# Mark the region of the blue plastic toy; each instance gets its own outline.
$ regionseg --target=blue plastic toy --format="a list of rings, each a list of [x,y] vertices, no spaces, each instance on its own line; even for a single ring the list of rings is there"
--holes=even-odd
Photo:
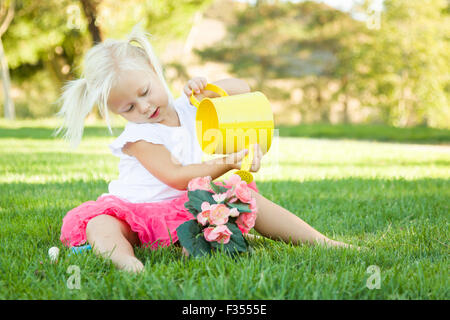
[[[75,247],[71,247],[71,251],[73,252],[69,253],[69,257],[72,253],[78,254],[92,249],[92,248],[88,243],[87,245]]]

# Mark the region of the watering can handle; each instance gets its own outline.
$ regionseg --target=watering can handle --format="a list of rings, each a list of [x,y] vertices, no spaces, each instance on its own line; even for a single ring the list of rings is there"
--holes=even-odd
[[[249,153],[244,158],[241,163],[241,169],[235,172],[235,174],[239,175],[243,181],[249,183],[253,181],[253,175],[249,171],[251,167],[254,156],[252,146],[249,146]],[[212,91],[218,94],[222,97],[228,96],[227,92],[218,86],[213,84],[209,83],[203,89]],[[198,108],[201,103],[195,97],[193,91],[190,97],[191,104]]]
[[[204,90],[209,90],[217,93],[221,96],[228,96],[227,92],[218,86],[217,86],[213,84],[209,83],[205,86]],[[197,109],[200,103],[195,97],[193,91],[190,97],[190,101],[195,107],[196,105]]]

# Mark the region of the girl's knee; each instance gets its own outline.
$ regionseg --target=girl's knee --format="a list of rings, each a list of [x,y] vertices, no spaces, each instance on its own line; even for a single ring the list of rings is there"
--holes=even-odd
[[[90,232],[94,231],[100,227],[106,225],[104,224],[109,222],[109,220],[108,216],[103,214],[104,215],[99,215],[90,219],[87,224],[86,227],[86,233],[90,233]]]
[[[91,219],[88,223],[86,227],[86,237],[89,239],[96,235],[107,235],[112,233],[116,233],[120,234],[126,238],[130,243],[137,246],[140,242],[138,235],[132,231],[130,226],[124,221],[112,216],[105,214],[101,214]]]
[[[120,221],[116,218],[113,217],[106,214],[101,214],[89,220],[86,226],[86,234],[87,238],[89,238],[95,234],[96,234],[113,231],[116,230],[120,233],[120,224],[119,226]]]

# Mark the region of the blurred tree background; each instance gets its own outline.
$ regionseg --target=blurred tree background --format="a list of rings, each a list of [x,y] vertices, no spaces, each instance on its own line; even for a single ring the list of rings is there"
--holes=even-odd
[[[225,75],[247,79],[253,90],[263,91],[272,103],[277,124],[290,124],[319,122],[342,123],[382,123],[400,127],[423,126],[450,128],[450,108],[448,103],[450,87],[449,69],[450,5],[446,0],[413,1],[401,0],[384,0],[382,10],[374,10],[372,1],[355,1],[351,11],[341,11],[318,1],[257,1],[249,2],[226,0],[54,0],[46,1],[16,0],[1,0],[0,15],[0,39],[4,49],[2,75],[1,114],[8,116],[5,107],[9,97],[14,102],[15,116],[19,118],[37,118],[53,116],[59,107],[54,104],[64,81],[79,77],[82,55],[95,43],[108,38],[123,38],[138,21],[153,35],[151,41],[164,64],[167,77],[175,96],[179,95],[186,79],[201,75],[214,82]]]

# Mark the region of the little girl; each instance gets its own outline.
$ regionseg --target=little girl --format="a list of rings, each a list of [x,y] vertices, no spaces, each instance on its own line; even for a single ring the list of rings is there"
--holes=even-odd
[[[202,151],[197,141],[195,126],[196,107],[190,104],[188,97],[193,91],[200,100],[203,96],[214,97],[215,93],[204,90],[207,82],[205,78],[194,78],[187,83],[180,98],[174,100],[164,78],[162,69],[145,33],[137,25],[131,32],[126,41],[109,39],[92,47],[84,57],[84,70],[81,78],[67,83],[60,98],[62,105],[59,115],[65,119],[57,133],[66,128],[64,137],[76,147],[82,138],[84,119],[97,103],[111,133],[108,111],[113,112],[128,120],[124,131],[109,146],[113,154],[120,158],[118,179],[110,182],[107,194],[103,194],[95,201],[88,201],[69,211],[63,219],[60,239],[66,246],[78,246],[87,242],[92,245],[94,253],[110,259],[118,268],[133,272],[143,271],[144,265],[134,255],[133,246],[144,245],[154,250],[172,244],[179,245],[176,228],[184,222],[195,218],[183,205],[188,201],[187,187],[190,180],[197,177],[210,176],[213,180],[234,169],[239,169],[246,150],[218,159],[202,162]],[[343,243],[327,238],[294,214],[269,200],[259,193],[253,181],[249,186],[256,201],[258,211],[254,228],[260,234],[271,239],[295,243],[323,244],[333,246],[349,246]],[[231,95],[249,92],[250,88],[244,81],[237,79],[224,79],[214,83]],[[260,147],[255,144],[255,155],[250,171],[255,172],[259,170],[262,153]],[[187,256],[187,252],[183,247],[183,253]]]

